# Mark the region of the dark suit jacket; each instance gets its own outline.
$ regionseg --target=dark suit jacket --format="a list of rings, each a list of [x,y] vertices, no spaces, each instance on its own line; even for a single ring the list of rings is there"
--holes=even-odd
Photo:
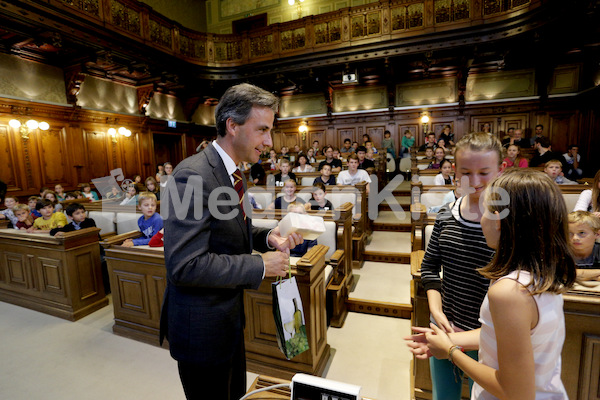
[[[207,366],[218,364],[230,358],[243,337],[244,312],[243,307],[243,288],[257,289],[261,283],[264,269],[263,262],[260,256],[250,254],[253,246],[260,251],[267,251],[266,241],[268,229],[251,228],[251,219],[246,227],[241,211],[234,219],[220,220],[210,211],[208,201],[213,191],[220,187],[234,188],[223,162],[214,146],[210,144],[205,150],[182,161],[175,169],[161,201],[161,209],[168,212],[164,225],[165,261],[168,281],[161,313],[161,343],[164,336],[168,339],[172,357],[177,360]],[[185,207],[185,194],[188,178],[193,177],[197,181],[199,175],[202,180],[202,191],[197,183],[189,207]],[[235,198],[226,205],[213,206],[223,215],[239,209],[237,195],[234,191]],[[218,196],[218,200],[229,200],[229,196],[221,192]],[[198,220],[194,215],[194,207],[201,207]],[[176,209],[183,218],[178,218]],[[201,201],[201,205],[193,203]],[[172,200],[178,195],[177,201]],[[182,200],[184,205],[178,205]]]

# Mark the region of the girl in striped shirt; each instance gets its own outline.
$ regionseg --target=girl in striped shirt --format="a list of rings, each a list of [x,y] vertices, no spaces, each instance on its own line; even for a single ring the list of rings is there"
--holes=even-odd
[[[431,319],[439,328],[448,333],[476,329],[480,327],[479,310],[489,286],[489,280],[478,274],[477,269],[488,265],[495,251],[487,246],[480,223],[483,210],[480,203],[481,196],[487,186],[499,173],[503,149],[499,140],[485,133],[473,133],[465,136],[458,141],[455,148],[456,172],[456,180],[460,181],[461,191],[464,195],[451,205],[442,206],[438,214],[430,240],[421,266],[422,282],[427,294]],[[433,400],[459,400],[461,396],[463,372],[446,360],[439,360],[431,358],[429,362],[431,375]],[[477,351],[470,351],[470,356],[477,360]],[[439,276],[443,266],[443,279]]]
[[[412,351],[419,359],[431,355],[441,359],[448,359],[467,374],[476,382],[471,393],[471,399],[568,399],[561,378],[561,352],[565,337],[565,328],[562,293],[572,286],[576,278],[576,267],[568,243],[568,216],[562,193],[543,172],[515,169],[506,172],[492,183],[486,193],[484,205],[485,209],[481,224],[488,245],[497,250],[493,260],[478,271],[492,282],[480,311],[481,329],[458,333],[447,333],[432,324],[429,330],[417,329],[425,335],[413,335]],[[479,349],[479,363],[462,353],[463,349]]]

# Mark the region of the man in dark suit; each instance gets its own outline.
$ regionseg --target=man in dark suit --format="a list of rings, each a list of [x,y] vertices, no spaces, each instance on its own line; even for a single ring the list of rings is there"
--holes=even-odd
[[[162,214],[166,219],[164,225],[165,260],[168,280],[161,315],[161,339],[167,337],[172,357],[178,361],[178,368],[187,399],[238,399],[246,392],[243,292],[245,288],[257,289],[265,277],[284,276],[289,268],[289,249],[302,242],[302,237],[294,233],[287,238],[281,238],[278,227],[271,231],[252,227],[252,223],[239,204],[245,197],[246,181],[236,166],[242,161],[257,162],[264,147],[272,146],[271,131],[279,100],[275,96],[253,85],[243,84],[228,88],[215,110],[218,138],[201,152],[182,161],[174,171],[162,199]],[[266,253],[251,256],[252,248]],[[250,205],[244,200],[245,210],[250,210]],[[270,248],[278,251],[266,252]]]

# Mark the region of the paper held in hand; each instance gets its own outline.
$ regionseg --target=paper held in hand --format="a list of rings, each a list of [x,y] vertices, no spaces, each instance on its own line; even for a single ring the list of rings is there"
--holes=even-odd
[[[304,240],[315,240],[326,230],[323,218],[319,216],[315,216],[304,214],[289,212],[279,223],[280,233],[282,237],[286,237],[292,233],[297,233],[301,235]]]

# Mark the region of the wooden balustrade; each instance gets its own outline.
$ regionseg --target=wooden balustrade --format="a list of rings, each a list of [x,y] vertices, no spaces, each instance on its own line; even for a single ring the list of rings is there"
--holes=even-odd
[[[224,35],[194,31],[166,18],[147,5],[134,0],[107,0],[77,1],[49,0],[45,2],[32,3],[26,16],[33,19],[42,18],[54,18],[66,25],[57,24],[56,29],[72,29],[80,21],[109,29],[118,34],[194,64],[210,66],[239,66],[251,63],[331,50],[376,42],[387,41],[442,31],[482,25],[519,16],[524,12],[541,6],[542,0],[516,0],[508,3],[492,0],[454,0],[450,1],[418,0],[410,2],[398,0],[377,2],[307,17],[297,20],[269,25],[265,28],[248,33]],[[10,5],[11,11],[19,12],[19,5]]]

